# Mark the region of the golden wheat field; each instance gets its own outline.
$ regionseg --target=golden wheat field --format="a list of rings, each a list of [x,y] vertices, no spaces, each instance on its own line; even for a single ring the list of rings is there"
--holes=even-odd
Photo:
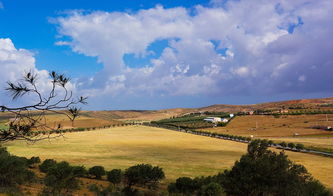
[[[310,127],[318,125],[327,126],[333,126],[333,114],[328,114],[326,119],[326,114],[318,114],[316,115],[284,115],[277,118],[271,115],[256,115],[238,116],[233,119],[226,127],[220,127],[205,129],[203,130],[207,131],[237,135],[248,136],[252,135],[256,137],[288,137],[292,136],[296,133],[301,136],[304,135],[308,135],[333,134],[333,132],[323,131],[325,130],[313,129]]]
[[[85,165],[87,168],[95,165],[102,165],[107,169],[120,168],[124,169],[135,164],[142,163],[148,163],[162,167],[166,174],[166,183],[181,176],[188,176],[192,177],[204,175],[212,175],[231,167],[240,156],[246,152],[246,144],[177,132],[159,128],[139,126],[129,126],[127,127],[120,127],[91,131],[71,133],[67,133],[64,138],[48,141],[42,141],[32,145],[16,141],[7,144],[8,150],[15,155],[28,157],[40,155],[41,159],[52,158],[59,161],[63,160],[75,165]],[[307,154],[292,152],[287,152],[291,159],[306,166],[306,167],[314,176],[331,189],[333,189],[333,158],[330,158]]]

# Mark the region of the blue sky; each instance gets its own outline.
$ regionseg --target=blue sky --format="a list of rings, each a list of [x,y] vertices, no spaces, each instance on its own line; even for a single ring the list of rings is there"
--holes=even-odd
[[[332,2],[328,0],[314,1],[301,0],[296,2],[278,0],[266,1],[259,0],[251,1],[220,0],[194,1],[131,1],[38,1],[0,0],[0,66],[4,71],[1,82],[18,77],[20,70],[31,69],[63,72],[71,77],[75,92],[89,96],[90,102],[86,109],[157,109],[175,107],[196,107],[214,104],[246,104],[289,99],[327,97],[333,96],[331,73],[333,73],[332,40],[329,36],[333,33],[332,21]],[[12,55],[10,62],[4,55]],[[6,95],[1,95],[4,100]]]

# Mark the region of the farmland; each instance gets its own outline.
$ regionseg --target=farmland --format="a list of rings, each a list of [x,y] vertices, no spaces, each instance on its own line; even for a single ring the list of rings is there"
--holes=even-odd
[[[164,168],[167,179],[163,182],[166,183],[180,176],[191,176],[212,175],[231,167],[240,156],[246,152],[246,144],[187,134],[153,127],[133,126],[127,126],[101,130],[76,133],[67,133],[64,138],[55,140],[38,142],[32,145],[17,141],[6,144],[10,152],[17,155],[29,157],[34,156],[39,156],[43,159],[50,158],[67,161],[75,165],[84,165],[88,167],[96,165],[104,165],[107,169],[118,168],[123,168],[139,163],[149,163]],[[287,152],[291,159],[304,165],[314,176],[331,189],[333,189],[333,185],[330,177],[333,176],[333,159],[314,155],[292,152]]]
[[[238,116],[233,120],[225,127],[219,127],[215,128],[205,129],[207,131],[237,135],[248,136],[252,135],[256,137],[288,137],[293,136],[296,132],[299,136],[308,135],[322,135],[333,134],[333,132],[324,131],[324,130],[310,128],[317,125],[333,126],[333,114],[328,114],[326,119],[326,114],[317,114],[315,115],[285,115],[276,117],[271,115],[254,115]]]

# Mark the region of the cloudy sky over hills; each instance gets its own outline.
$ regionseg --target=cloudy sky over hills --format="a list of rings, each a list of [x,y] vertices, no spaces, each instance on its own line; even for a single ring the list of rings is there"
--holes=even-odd
[[[333,96],[333,25],[333,0],[297,0],[293,1],[283,0],[241,0],[183,1],[124,1],[57,1],[50,3],[34,0],[28,2],[15,0],[1,0],[0,5],[0,76],[0,86],[3,90],[6,80],[17,80],[25,70],[33,70],[40,75],[40,87],[46,90],[47,72],[53,70],[65,73],[72,77],[71,84],[76,93],[89,96],[89,105],[86,109],[154,109],[174,107],[198,107],[217,103],[236,104],[244,104],[287,99],[325,97]],[[0,93],[2,103],[8,103],[6,93]]]

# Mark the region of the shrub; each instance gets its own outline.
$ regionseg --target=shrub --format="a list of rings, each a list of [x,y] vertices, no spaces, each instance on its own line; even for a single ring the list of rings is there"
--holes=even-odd
[[[50,192],[54,195],[62,195],[71,191],[79,189],[79,181],[75,178],[73,167],[72,167],[66,162],[59,162],[61,163],[57,163],[49,168],[46,176],[44,180],[44,182],[47,188],[46,192]]]
[[[292,149],[295,148],[295,144],[293,143],[288,143],[288,147]]]
[[[192,194],[195,190],[196,188],[194,182],[191,178],[187,177],[181,177],[176,180],[175,186],[177,190],[177,192],[185,194]]]
[[[15,187],[18,185],[28,182],[32,180],[34,176],[34,173],[27,168],[27,160],[24,158],[19,157],[10,155],[5,148],[0,148],[0,188],[11,187]]]
[[[88,172],[84,166],[73,166],[73,174],[77,177],[86,177],[88,173]]]
[[[296,149],[301,150],[305,149],[304,148],[304,145],[299,143],[297,144],[296,145]]]
[[[126,178],[128,187],[132,187],[131,186],[136,184],[146,186],[144,185],[154,186],[161,180],[165,178],[165,175],[162,169],[163,168],[156,167],[158,166],[154,167],[152,165],[148,164],[139,164],[126,169],[124,175]]]
[[[50,168],[56,165],[57,162],[55,160],[51,159],[47,159],[45,160],[44,160],[42,164],[39,166],[39,170],[42,172],[47,173],[49,169]]]
[[[114,169],[108,172],[107,173],[107,180],[115,185],[120,183],[122,179],[122,174],[120,169]]]
[[[209,184],[202,187],[202,190],[199,195],[202,196],[221,196],[223,194],[223,190],[221,186],[217,183],[212,182],[212,183]]]
[[[31,158],[27,160],[27,164],[28,162],[29,167],[34,168],[36,164],[40,163],[41,161],[39,157],[31,157]]]
[[[91,168],[88,170],[88,173],[93,176],[97,179],[101,179],[101,177],[105,175],[105,170],[103,166],[95,166]]]
[[[286,142],[282,142],[278,144],[283,147],[287,147],[287,143]]]

